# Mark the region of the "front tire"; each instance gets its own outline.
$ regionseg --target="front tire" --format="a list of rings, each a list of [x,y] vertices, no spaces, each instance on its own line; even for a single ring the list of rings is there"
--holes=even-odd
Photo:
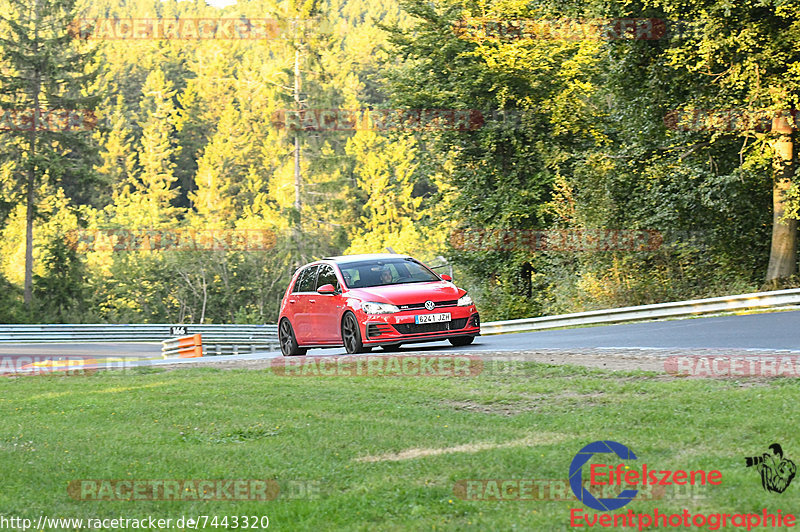
[[[361,353],[365,351],[358,323],[354,314],[348,311],[343,318],[341,328],[343,344],[348,354],[354,354]]]
[[[460,337],[456,337],[448,339],[451,344],[458,347],[463,346],[469,345],[473,343],[475,336],[462,336]]]
[[[279,329],[279,342],[283,356],[302,356],[306,354],[307,349],[300,348],[295,337],[292,327],[288,319],[281,320],[281,323]]]

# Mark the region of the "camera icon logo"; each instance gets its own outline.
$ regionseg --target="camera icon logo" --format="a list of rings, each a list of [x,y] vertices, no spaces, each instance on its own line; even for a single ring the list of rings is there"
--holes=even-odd
[[[791,483],[795,476],[797,469],[796,464],[791,460],[785,457],[781,445],[777,443],[774,443],[767,448],[772,452],[768,453],[764,453],[760,456],[745,457],[745,467],[754,467],[760,474],[762,486],[764,490],[775,493],[783,493]]]

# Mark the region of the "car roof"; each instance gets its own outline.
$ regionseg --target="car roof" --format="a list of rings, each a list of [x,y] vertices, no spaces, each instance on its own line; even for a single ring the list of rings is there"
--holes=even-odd
[[[411,257],[407,255],[384,253],[382,254],[370,254],[348,255],[331,257],[327,257],[321,260],[333,261],[337,264],[345,264],[349,263],[373,260],[400,259],[410,259]]]

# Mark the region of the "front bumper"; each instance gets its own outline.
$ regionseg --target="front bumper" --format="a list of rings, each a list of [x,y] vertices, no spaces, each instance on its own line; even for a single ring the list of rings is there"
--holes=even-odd
[[[367,346],[434,341],[461,336],[480,336],[480,320],[478,312],[474,306],[468,307],[453,307],[437,309],[437,312],[450,312],[452,321],[426,324],[415,324],[414,316],[421,313],[417,311],[405,311],[397,313],[382,315],[363,315],[365,320],[361,321],[363,344]]]

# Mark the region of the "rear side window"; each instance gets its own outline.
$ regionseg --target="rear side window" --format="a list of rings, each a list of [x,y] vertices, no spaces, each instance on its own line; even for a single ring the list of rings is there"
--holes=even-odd
[[[338,288],[338,281],[335,274],[334,270],[332,266],[328,264],[321,264],[320,267],[316,285],[316,289],[318,289],[322,286],[326,284],[330,284],[334,286],[334,288]]]
[[[293,292],[313,292],[315,289],[316,274],[319,267],[318,265],[314,265],[308,267],[301,271],[295,284]]]

